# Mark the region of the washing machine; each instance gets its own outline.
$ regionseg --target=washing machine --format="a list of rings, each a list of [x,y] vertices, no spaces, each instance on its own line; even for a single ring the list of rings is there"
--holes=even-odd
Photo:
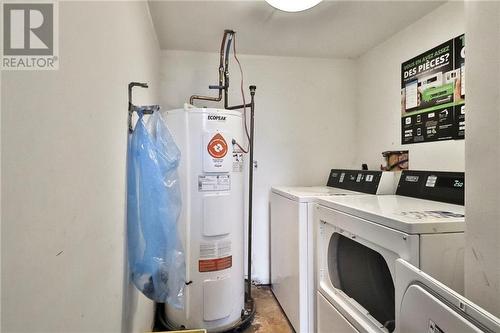
[[[480,332],[491,333],[500,333],[500,319],[489,313],[440,282],[409,263],[401,259],[396,259],[396,290],[395,294],[396,304],[396,331],[402,333],[443,333],[447,332],[468,333],[476,333]]]
[[[430,274],[435,278],[459,293],[463,292],[464,231],[465,227],[464,210],[464,173],[452,172],[403,171],[395,195],[375,196],[336,196],[318,198],[314,214],[317,227],[317,266],[317,332],[330,333],[333,321],[339,328],[336,332],[388,333],[394,332],[396,325],[395,305],[396,261],[401,259]]]
[[[273,187],[270,199],[270,216],[271,277],[272,290],[289,320],[296,332],[305,333],[313,332],[315,324],[314,304],[314,255],[313,206],[318,196],[351,196],[381,194],[394,194],[399,180],[400,172],[362,171],[356,170],[332,169],[329,175],[326,186],[298,187]]]

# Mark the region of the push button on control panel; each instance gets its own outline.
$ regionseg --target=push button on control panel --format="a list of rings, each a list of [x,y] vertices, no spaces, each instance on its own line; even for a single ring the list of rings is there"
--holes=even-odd
[[[437,179],[437,176],[432,175],[427,178],[426,187],[435,187]]]

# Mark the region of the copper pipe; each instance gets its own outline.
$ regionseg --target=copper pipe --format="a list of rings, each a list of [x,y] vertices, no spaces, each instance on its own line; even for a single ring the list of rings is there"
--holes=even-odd
[[[227,73],[228,69],[225,68],[224,63],[224,59],[225,51],[224,49],[228,35],[233,35],[235,31],[229,30],[225,30],[220,48],[219,76],[218,85],[217,87],[210,87],[213,88],[218,89],[218,96],[216,97],[197,95],[192,95],[189,100],[190,104],[194,104],[194,100],[204,100],[217,102],[221,101],[223,96],[222,93],[223,90],[227,91],[227,85],[224,81],[228,75]]]

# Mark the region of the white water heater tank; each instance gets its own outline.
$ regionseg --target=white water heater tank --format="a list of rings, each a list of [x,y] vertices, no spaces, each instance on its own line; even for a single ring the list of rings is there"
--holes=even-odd
[[[243,153],[237,151],[233,142],[238,142],[241,146],[246,142],[243,130],[243,120],[241,112],[220,109],[187,107],[166,112],[166,122],[181,152],[181,160],[179,170],[182,194],[182,210],[179,222],[179,226],[186,256],[186,270],[185,307],[182,311],[166,305],[166,320],[177,327],[194,328],[205,328],[209,331],[219,331],[233,326],[240,320],[244,304],[244,192]]]

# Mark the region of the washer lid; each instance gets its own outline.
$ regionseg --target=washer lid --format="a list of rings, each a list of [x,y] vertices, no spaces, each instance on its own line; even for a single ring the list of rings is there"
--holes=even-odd
[[[396,331],[407,333],[453,333],[458,332],[463,333],[484,332],[489,333],[500,332],[500,320],[476,305],[467,299],[416,268],[402,259],[397,259],[396,264],[396,291],[395,295],[396,305]]]
[[[326,186],[295,187],[285,186],[279,186],[277,187],[272,187],[272,192],[286,197],[292,200],[303,202],[312,202],[316,201],[317,197],[324,196],[334,196],[357,195],[364,195],[364,193],[358,192],[337,188]]]
[[[367,195],[365,196],[335,196],[318,198],[318,204],[346,213],[410,234],[425,234],[455,232],[463,232],[465,228],[464,208],[463,206],[396,195],[372,196]]]

